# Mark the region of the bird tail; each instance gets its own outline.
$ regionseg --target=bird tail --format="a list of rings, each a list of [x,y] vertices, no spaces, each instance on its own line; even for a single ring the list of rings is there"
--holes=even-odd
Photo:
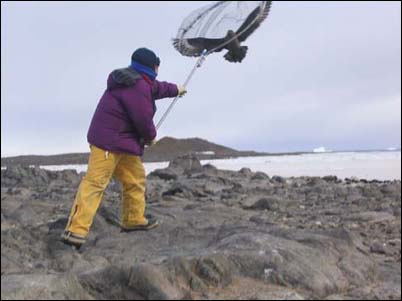
[[[229,50],[224,56],[225,59],[230,62],[243,62],[241,61],[245,58],[248,48],[247,46],[242,46],[238,48],[233,50]]]

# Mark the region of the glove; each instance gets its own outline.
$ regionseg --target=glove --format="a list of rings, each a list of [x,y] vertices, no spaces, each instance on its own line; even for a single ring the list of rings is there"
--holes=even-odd
[[[147,142],[143,142],[143,145],[146,147],[150,147],[156,144],[157,142],[157,140],[155,139],[151,140],[153,141]]]
[[[150,143],[149,141],[148,147],[150,147],[156,144],[157,142],[156,138],[155,140],[154,138]]]
[[[185,87],[181,85],[177,85],[178,91],[178,96],[180,97],[184,96],[187,92],[186,88]]]
[[[157,140],[156,142],[156,139],[152,139],[154,140],[148,142],[146,141],[142,138],[139,140],[141,146],[142,145],[144,147],[148,147],[153,145],[156,144]]]

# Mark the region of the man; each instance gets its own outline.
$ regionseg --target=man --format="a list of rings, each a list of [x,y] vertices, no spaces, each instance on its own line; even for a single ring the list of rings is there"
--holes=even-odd
[[[105,189],[113,175],[123,184],[122,231],[149,230],[158,226],[158,221],[154,219],[147,219],[144,214],[145,208],[145,185],[146,177],[144,168],[140,158],[143,154],[144,146],[152,144],[156,136],[156,131],[153,119],[156,110],[155,99],[182,96],[186,93],[185,88],[171,83],[156,81],[160,60],[151,50],[144,48],[138,48],[131,57],[131,64],[128,68],[118,69],[110,74],[107,83],[107,88],[100,100],[91,122],[87,137],[91,150],[88,165],[88,169],[80,184],[62,239],[63,242],[78,248],[84,243],[103,195]]]

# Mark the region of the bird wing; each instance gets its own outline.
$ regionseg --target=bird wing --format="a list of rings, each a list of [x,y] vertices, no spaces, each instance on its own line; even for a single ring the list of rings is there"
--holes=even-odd
[[[266,3],[264,7],[262,13],[261,11],[261,7],[259,6],[248,16],[241,26],[236,32],[237,33],[239,42],[242,42],[246,40],[260,25],[267,17],[269,13],[271,6],[272,1],[265,1]],[[252,26],[249,24],[253,22]]]
[[[216,48],[225,43],[225,39],[218,39],[198,38],[193,38],[189,39],[173,39],[173,45],[182,55],[189,56],[200,56],[203,50],[205,49],[208,51]],[[222,48],[216,50],[218,51],[222,50]]]

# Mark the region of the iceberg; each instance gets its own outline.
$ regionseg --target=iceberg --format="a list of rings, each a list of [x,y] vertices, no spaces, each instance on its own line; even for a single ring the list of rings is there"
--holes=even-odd
[[[313,149],[313,153],[322,153],[331,152],[331,151],[326,149],[326,148],[322,146],[323,147],[320,147]]]

